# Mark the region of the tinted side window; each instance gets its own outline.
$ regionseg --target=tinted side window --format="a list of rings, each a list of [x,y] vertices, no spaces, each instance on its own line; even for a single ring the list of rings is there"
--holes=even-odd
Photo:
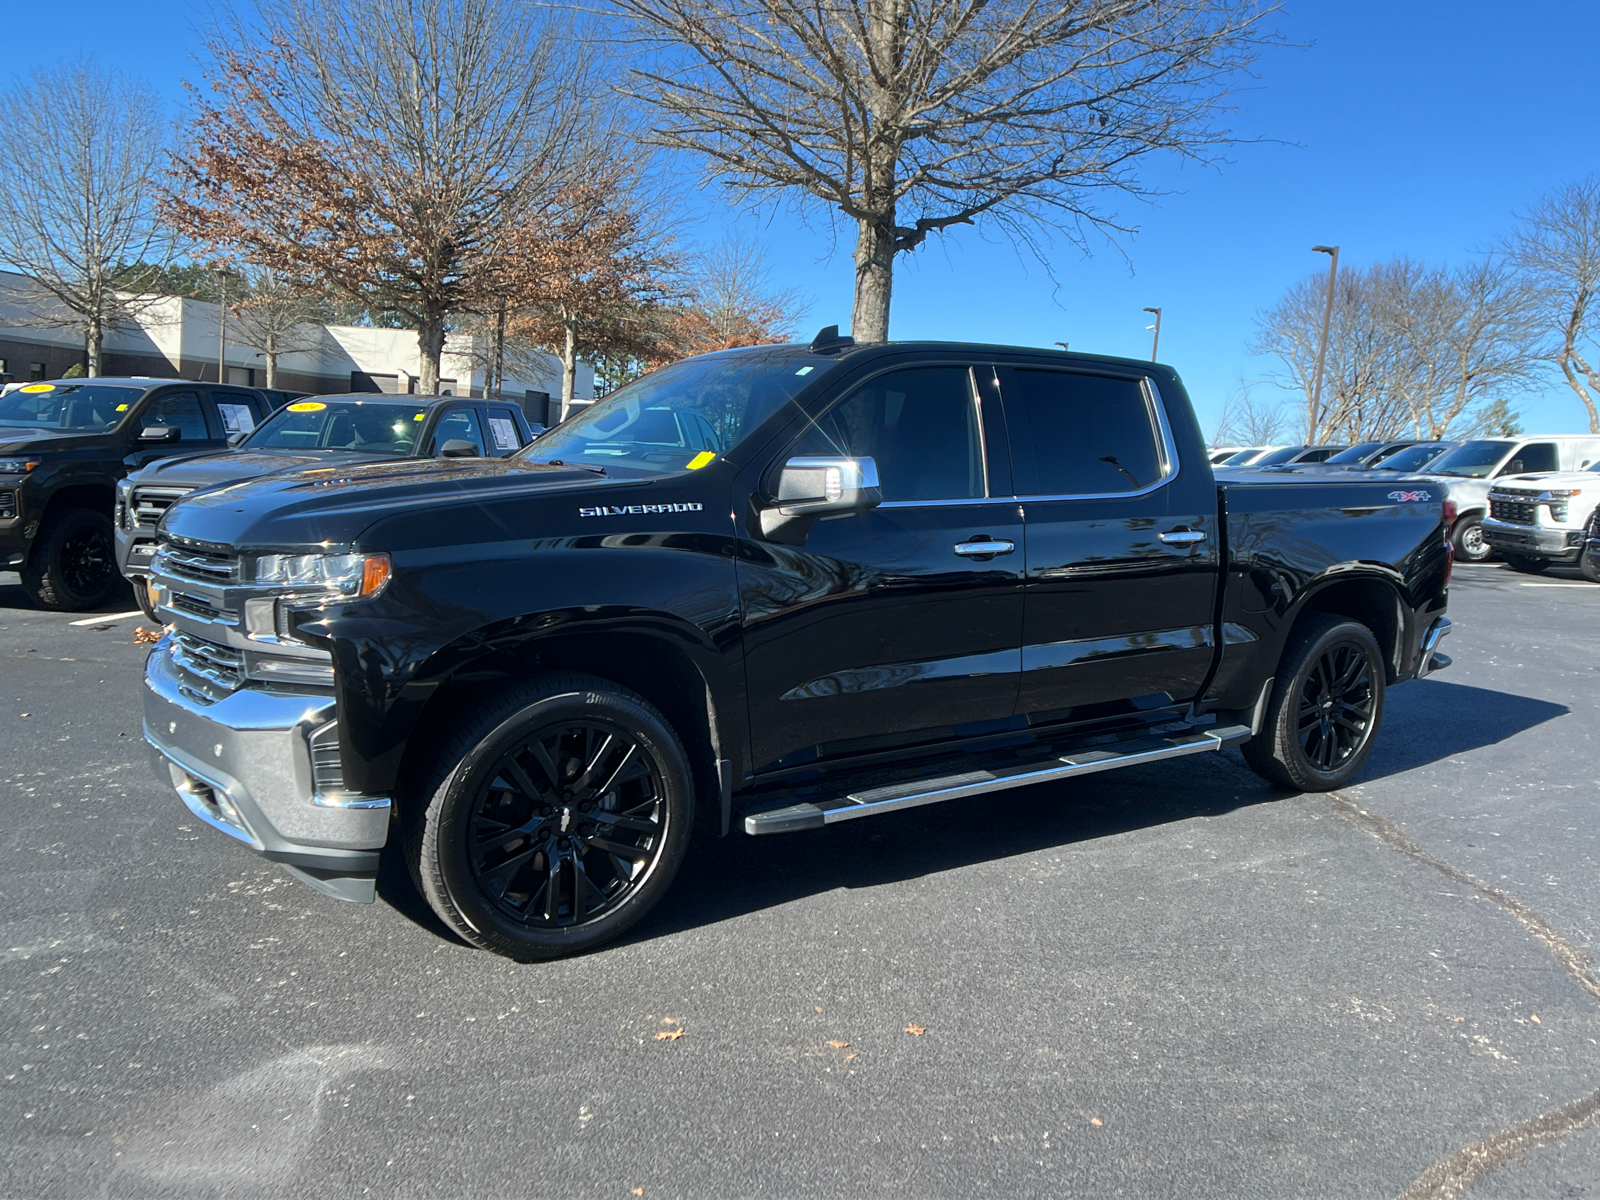
[[[221,420],[223,437],[250,431],[261,417],[267,415],[264,410],[258,414],[257,409],[265,407],[253,396],[247,393],[218,390],[210,394]]]
[[[875,460],[885,501],[977,498],[985,495],[982,450],[967,367],[941,366],[893,371],[872,379],[831,407],[790,449],[787,456],[818,455],[870,456]]]
[[[1560,471],[1558,451],[1554,443],[1537,443],[1523,446],[1515,452],[1513,457],[1498,474],[1505,475]]]
[[[211,438],[198,397],[194,392],[168,392],[155,397],[140,414],[140,430],[156,426],[176,427],[182,431],[182,440],[186,442],[205,441]]]
[[[485,443],[478,415],[473,408],[457,407],[449,410],[441,416],[433,434],[433,453],[437,455],[447,441],[460,439],[472,442],[477,448],[480,456],[485,454]]]
[[[489,430],[494,454],[501,456],[511,453],[522,446],[522,440],[517,420],[511,409],[497,406],[492,406],[487,409]]]
[[[1015,367],[1003,375],[1003,397],[1020,466],[1017,482],[1018,495],[1080,495],[1134,492],[1155,483],[1163,473],[1155,424],[1145,390],[1138,380]]]

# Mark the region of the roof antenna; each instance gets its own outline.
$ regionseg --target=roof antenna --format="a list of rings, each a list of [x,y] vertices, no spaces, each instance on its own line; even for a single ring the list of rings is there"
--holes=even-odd
[[[815,353],[835,353],[855,345],[854,339],[847,335],[841,337],[838,325],[830,325],[821,329],[811,343],[809,349]]]

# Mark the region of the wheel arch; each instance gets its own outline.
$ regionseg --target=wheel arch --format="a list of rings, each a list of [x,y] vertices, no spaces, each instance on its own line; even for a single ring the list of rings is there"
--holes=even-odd
[[[1296,610],[1285,634],[1285,646],[1307,614],[1316,613],[1345,617],[1363,624],[1373,633],[1385,657],[1387,685],[1393,685],[1407,676],[1406,648],[1410,643],[1410,619],[1399,581],[1386,574],[1365,571],[1329,576],[1312,585]]]
[[[87,508],[114,520],[115,494],[114,486],[102,483],[75,483],[57,488],[47,499],[41,518],[41,523],[61,511],[72,508]]]

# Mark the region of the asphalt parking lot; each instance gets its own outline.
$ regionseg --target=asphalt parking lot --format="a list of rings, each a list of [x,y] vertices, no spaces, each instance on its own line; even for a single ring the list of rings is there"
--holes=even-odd
[[[1593,1196],[1600,1182],[1600,971],[1587,960],[1600,929],[1600,588],[1558,572],[1534,579],[1491,565],[1457,568],[1449,671],[1391,692],[1383,737],[1359,784],[1335,796],[1287,796],[1248,774],[1237,755],[1191,758],[772,839],[711,842],[695,851],[666,902],[625,941],[582,959],[523,967],[449,941],[393,870],[370,908],[327,901],[193,820],[150,770],[140,735],[138,622],[30,611],[13,575],[0,575],[0,1043],[0,1193],[9,1196],[1114,1196]]]

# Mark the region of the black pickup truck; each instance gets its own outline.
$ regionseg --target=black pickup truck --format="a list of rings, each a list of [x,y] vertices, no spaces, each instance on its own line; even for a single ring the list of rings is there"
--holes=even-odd
[[[113,491],[125,474],[167,454],[224,449],[230,436],[249,429],[272,411],[270,398],[255,389],[166,379],[97,377],[27,383],[0,395],[0,569],[20,570],[25,590],[36,605],[47,609],[83,611],[106,603],[120,583],[113,560]]]
[[[1400,477],[1215,478],[1179,377],[1166,366],[1078,354],[935,342],[858,346],[826,329],[813,344],[724,351],[674,364],[616,391],[512,457],[479,465],[420,460],[269,477],[185,497],[165,515],[151,576],[168,632],[146,662],[145,735],[195,815],[332,895],[370,901],[381,847],[395,837],[429,903],[467,941],[525,961],[581,951],[617,936],[663,896],[696,822],[753,836],[804,830],[928,803],[1234,746],[1267,778],[1300,791],[1336,788],[1360,769],[1381,723],[1386,687],[1439,669],[1451,557],[1438,489]]]
[[[519,407],[505,402],[449,396],[359,394],[306,397],[287,405],[247,433],[234,436],[231,450],[166,457],[131,474],[118,484],[114,524],[117,568],[132,582],[136,599],[149,617],[156,617],[148,599],[146,578],[160,520],[170,506],[191,491],[233,483],[274,472],[312,468],[333,472],[355,463],[418,457],[503,457],[525,446],[534,435]]]

